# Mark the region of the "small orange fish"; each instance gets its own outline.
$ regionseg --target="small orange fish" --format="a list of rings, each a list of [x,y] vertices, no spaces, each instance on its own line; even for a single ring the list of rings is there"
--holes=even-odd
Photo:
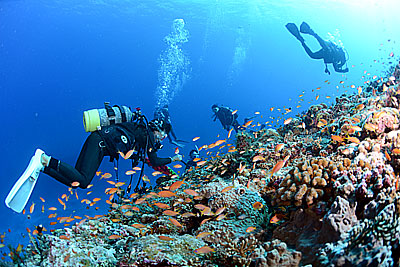
[[[108,238],[112,240],[119,239],[123,236],[117,235],[113,234],[115,235],[110,235]]]
[[[70,237],[64,235],[60,235],[59,238],[65,240],[70,240]]]
[[[137,223],[130,225],[135,228],[146,228],[146,226],[142,224]]]
[[[277,172],[284,166],[286,162],[283,159],[283,161],[281,160],[280,162],[279,160],[273,168],[271,172],[271,176],[275,174]]]
[[[195,191],[191,189],[185,189],[184,192],[189,195],[194,196],[199,196],[199,194]]]
[[[284,149],[282,148],[286,145],[283,143],[279,144],[277,144],[275,148],[275,153],[277,153],[282,149]]]
[[[331,135],[332,140],[339,142],[343,142],[344,140],[341,136],[333,135]]]
[[[171,197],[176,195],[176,194],[170,191],[164,190],[165,191],[160,191],[158,194],[158,196],[163,197],[167,197],[165,198]]]
[[[173,238],[166,236],[158,236],[159,239],[166,241],[170,241],[175,240]]]
[[[196,163],[198,167],[199,166],[204,165],[206,162],[207,161],[200,161]]]
[[[263,208],[263,204],[261,202],[257,201],[258,202],[253,203],[253,205],[252,205],[255,210],[259,210]]]
[[[152,176],[156,176],[162,174],[162,173],[158,171],[154,171],[152,174]]]
[[[245,128],[249,126],[250,126],[253,121],[254,120],[250,120],[244,124],[243,127],[245,127]]]
[[[191,213],[185,213],[181,215],[183,216],[182,217],[186,218],[191,217],[197,216],[195,214]]]
[[[206,254],[211,252],[215,252],[215,249],[212,248],[208,246],[204,246],[195,250],[194,251],[195,254]]]
[[[388,161],[391,161],[391,157],[390,156],[387,152],[388,151],[383,152],[385,153],[385,156]]]
[[[93,202],[97,202],[101,200],[101,198],[95,198],[94,197]]]
[[[141,169],[141,168],[137,166],[133,168],[133,170],[138,171],[142,170]]]
[[[248,233],[249,233],[255,230],[256,228],[257,227],[253,227],[251,226],[247,228],[246,231]]]
[[[179,154],[179,147],[176,147],[174,152],[175,154]]]
[[[255,162],[259,161],[263,161],[266,159],[263,157],[264,156],[258,155],[254,157],[252,161]]]
[[[394,148],[392,151],[393,154],[398,155],[400,154],[400,149],[398,148]]]
[[[292,118],[289,118],[284,121],[284,125],[285,125],[289,124],[292,120]]]
[[[219,221],[225,218],[226,216],[226,214],[219,214],[221,215],[217,216],[218,217],[214,220]]]
[[[175,216],[179,214],[180,213],[170,210],[167,210],[163,211],[163,214],[170,216]]]
[[[377,126],[369,123],[365,123],[364,127],[366,130],[374,132],[377,128]]]
[[[319,95],[317,95],[315,99],[318,100],[319,99]]]
[[[178,164],[177,164],[172,167],[176,168],[182,168],[182,165]]]
[[[217,210],[215,213],[215,215],[219,215],[223,212],[224,212],[226,208],[224,207],[222,207],[218,209]]]
[[[119,182],[115,184],[115,187],[120,187],[124,185],[126,183],[124,182]]]
[[[44,198],[40,197],[40,200],[44,203],[45,202]]]
[[[170,218],[169,219],[173,225],[177,226],[178,227],[183,227],[176,219]]]
[[[65,264],[69,259],[70,257],[70,254],[67,254],[64,258],[63,262],[64,261]]]
[[[354,143],[359,144],[360,142],[360,140],[358,138],[354,137],[347,137],[347,140]]]
[[[182,181],[178,181],[173,183],[169,188],[170,191],[174,191],[178,189],[184,182],[183,179]]]
[[[144,203],[146,199],[144,198],[140,198],[136,200],[134,204],[138,205],[143,203],[143,201]]]
[[[124,173],[129,176],[134,174],[137,173],[133,170],[129,170]]]
[[[229,139],[232,133],[233,129],[234,128],[231,128],[228,133],[228,137],[227,138]]]
[[[35,205],[35,203],[32,203],[31,207],[30,205],[30,213],[33,213]]]
[[[170,209],[170,206],[164,203],[154,202],[156,203],[152,203],[159,208],[164,209]]]
[[[71,186],[73,187],[77,187],[81,184],[79,182],[75,181],[71,183]]]
[[[191,140],[194,142],[200,139],[200,137],[195,137]]]
[[[279,215],[277,214],[275,215],[271,218],[269,223],[275,224],[279,222],[281,219]]]
[[[193,206],[196,207],[194,208],[201,210],[203,210],[208,207],[202,204],[197,204]]]
[[[199,233],[196,237],[197,238],[201,238],[205,237],[209,235],[211,235],[211,233],[209,232],[203,232]]]
[[[232,189],[233,188],[235,187],[233,186],[229,186],[225,187],[224,189],[222,189],[221,193],[224,193]]]
[[[109,173],[105,173],[100,177],[106,179],[107,179],[112,177],[113,176]]]

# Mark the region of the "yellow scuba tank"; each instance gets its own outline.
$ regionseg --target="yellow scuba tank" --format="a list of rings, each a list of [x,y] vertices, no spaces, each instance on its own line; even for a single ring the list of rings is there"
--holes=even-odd
[[[110,125],[125,122],[132,121],[136,118],[136,113],[131,111],[129,107],[125,106],[121,106],[115,105],[112,108],[109,104],[109,102],[105,102],[104,105],[106,107],[99,109],[93,109],[84,111],[83,116],[83,120],[84,128],[86,132],[91,132],[102,129],[101,127]]]

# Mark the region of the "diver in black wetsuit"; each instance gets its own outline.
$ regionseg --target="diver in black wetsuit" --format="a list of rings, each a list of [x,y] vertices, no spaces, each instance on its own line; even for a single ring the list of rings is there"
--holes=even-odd
[[[221,106],[214,104],[212,107],[212,111],[214,112],[213,117],[213,121],[219,120],[224,129],[228,131],[229,131],[232,126],[236,133],[243,128],[240,125],[237,120],[238,116],[237,113],[233,114],[231,113],[233,112],[230,108]]]
[[[331,74],[328,69],[327,64],[332,64],[336,72],[341,73],[345,73],[349,71],[348,67],[343,68],[346,62],[346,56],[343,48],[332,42],[323,40],[322,38],[313,31],[307,23],[303,22],[300,27],[300,33],[297,27],[294,23],[290,23],[286,24],[286,27],[292,35],[294,35],[301,43],[307,54],[313,59],[323,59],[325,64],[325,73]],[[305,43],[305,39],[299,34],[301,33],[308,34],[316,38],[322,48],[316,52],[312,52],[309,47]]]
[[[159,121],[164,121],[168,130],[168,139],[170,143],[182,148],[184,145],[180,143],[184,142],[186,142],[182,140],[178,140],[174,131],[172,127],[171,117],[170,116],[168,108],[168,105],[164,105],[163,107],[159,107],[155,109],[154,114],[154,119],[155,119]]]
[[[147,155],[152,166],[159,166],[168,164],[174,161],[182,161],[182,156],[178,154],[168,158],[158,158],[156,151],[161,148],[160,142],[167,136],[165,123],[155,120],[151,120],[148,124],[142,123],[125,122],[104,127],[100,130],[91,133],[85,142],[76,163],[75,168],[43,153],[41,159],[44,166],[43,172],[49,175],[67,186],[71,186],[75,181],[80,184],[71,187],[79,187],[84,189],[90,184],[104,157],[105,156],[110,156],[110,161],[119,157],[119,152],[126,154],[133,149],[139,153],[133,153],[130,158],[135,160],[136,165],[140,159],[140,152],[144,157]]]
[[[197,165],[197,164],[194,160],[194,159],[199,158],[200,158],[200,155],[198,147],[196,145],[196,148],[190,151],[189,156],[190,160],[184,164],[186,165],[185,171],[192,167],[196,167]]]

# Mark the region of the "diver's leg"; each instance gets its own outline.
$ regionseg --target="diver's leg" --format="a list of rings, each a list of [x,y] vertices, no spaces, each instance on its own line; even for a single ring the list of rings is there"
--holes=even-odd
[[[75,168],[66,163],[60,161],[52,157],[47,167],[45,167],[44,172],[57,180],[65,185],[70,186],[74,181],[79,182],[79,187],[85,189],[89,185],[100,165],[105,155],[104,151],[99,144],[102,140],[100,136],[96,131],[87,138],[84,144],[80,154],[77,161]]]
[[[308,46],[304,43],[302,43],[302,45],[308,55],[313,59],[323,59],[323,49],[320,50],[316,52],[312,52]]]
[[[323,49],[327,49],[326,41],[321,38],[318,34],[314,33],[310,35],[312,35],[315,39],[316,38],[318,42]]]

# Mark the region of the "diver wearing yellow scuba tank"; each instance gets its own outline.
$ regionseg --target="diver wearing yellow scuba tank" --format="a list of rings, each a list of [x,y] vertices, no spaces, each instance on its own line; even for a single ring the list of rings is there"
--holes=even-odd
[[[133,149],[138,152],[147,154],[152,166],[159,166],[168,164],[174,161],[178,161],[182,160],[182,155],[176,155],[170,158],[158,158],[156,151],[160,148],[159,143],[166,137],[167,133],[165,127],[165,123],[154,120],[149,122],[148,127],[142,123],[138,123],[126,122],[103,127],[98,131],[92,132],[85,142],[76,163],[75,168],[52,157],[48,160],[48,163],[43,172],[49,175],[67,186],[71,186],[73,182],[78,182],[80,188],[86,188],[92,180],[102,161],[105,156],[110,156],[110,161],[119,157],[119,152],[126,153]],[[138,161],[138,154],[133,154],[131,158]]]

